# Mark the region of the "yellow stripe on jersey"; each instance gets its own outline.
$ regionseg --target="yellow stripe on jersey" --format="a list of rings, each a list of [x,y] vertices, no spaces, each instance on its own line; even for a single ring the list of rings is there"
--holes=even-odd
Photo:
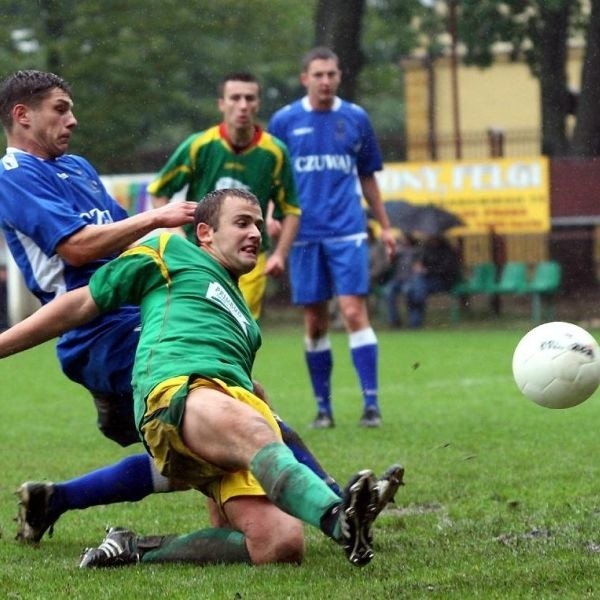
[[[163,258],[166,247],[170,239],[175,234],[167,233],[162,233],[159,237],[159,246],[158,251],[145,245],[135,246],[123,252],[121,256],[128,256],[138,254],[143,254],[149,256],[157,265],[163,277],[169,286],[171,283],[171,277]]]
[[[274,172],[274,174],[278,179],[280,175],[283,163],[284,154],[280,146],[275,143],[272,136],[266,132],[264,132],[259,141],[258,146],[274,155],[276,159],[276,166]]]
[[[157,191],[164,186],[181,174],[185,174],[189,175],[192,171],[187,165],[181,165],[176,168],[164,174],[164,175],[150,183],[147,187],[147,192],[155,196],[157,195]]]
[[[190,161],[194,166],[196,163],[198,153],[202,147],[214,141],[219,140],[227,147],[226,141],[220,136],[219,126],[214,126],[197,136],[197,137],[190,146]]]

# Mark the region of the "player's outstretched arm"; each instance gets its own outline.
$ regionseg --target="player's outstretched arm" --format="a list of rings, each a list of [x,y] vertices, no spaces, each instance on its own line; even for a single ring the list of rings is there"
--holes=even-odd
[[[198,203],[183,201],[170,203],[164,206],[146,211],[117,222],[100,225],[87,225],[66,239],[57,246],[56,251],[68,263],[75,266],[80,266],[87,263],[122,251],[141,238],[158,228],[175,228],[185,224],[193,222],[195,209]]]
[[[85,286],[65,293],[42,307],[32,315],[0,334],[0,359],[36,346],[60,335],[95,318],[100,312],[89,291],[89,287]]]

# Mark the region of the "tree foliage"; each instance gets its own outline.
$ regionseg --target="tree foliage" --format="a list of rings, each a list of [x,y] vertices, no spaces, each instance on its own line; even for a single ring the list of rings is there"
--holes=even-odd
[[[576,113],[577,119],[571,146],[571,154],[578,156],[600,156],[600,115],[598,109],[600,102],[600,79],[597,75],[600,71],[600,1],[592,0],[591,12],[586,33],[586,53],[582,73],[581,93],[578,100]]]
[[[5,75],[19,68],[35,68],[55,71],[72,83],[79,126],[71,150],[87,155],[102,172],[133,172],[158,168],[177,143],[190,133],[214,123],[220,117],[215,103],[218,82],[227,71],[250,70],[260,78],[263,88],[261,117],[265,122],[275,109],[304,93],[299,83],[300,57],[316,43],[330,44],[342,58],[347,86],[341,90],[371,109],[376,130],[399,137],[403,129],[403,99],[398,51],[408,52],[412,40],[406,11],[397,9],[403,2],[363,0],[251,0],[129,0],[125,3],[118,0],[24,0],[18,1],[0,0],[0,27],[7,33],[0,42],[0,75]],[[390,11],[405,20],[390,23]],[[416,5],[418,0],[409,0],[407,4]]]
[[[245,0],[129,0],[125,3],[115,0],[0,0],[0,26],[6,34],[0,41],[0,75],[5,75],[19,68],[37,68],[55,71],[72,83],[79,126],[72,149],[89,157],[103,173],[133,172],[158,168],[177,143],[189,134],[217,121],[216,91],[219,80],[228,71],[249,70],[257,74],[263,85],[262,120],[266,122],[273,111],[303,93],[298,79],[301,55],[315,44],[329,44],[340,56],[345,79],[341,94],[364,105],[371,114],[388,159],[400,158],[404,123],[402,79],[399,61],[416,47],[426,45],[432,56],[441,51],[440,36],[448,27],[443,8],[453,1],[458,9],[459,36],[467,49],[466,62],[484,67],[491,65],[493,42],[511,42],[514,57],[526,60],[541,83],[543,150],[550,155],[573,151],[581,155],[600,154],[599,78],[600,0],[591,0],[591,16],[584,11],[585,0]],[[571,140],[565,125],[575,99],[568,89],[565,65],[568,39],[585,33],[588,44],[581,92],[577,105],[577,124]]]
[[[313,2],[296,2],[292,12],[285,0],[220,0],[216,2],[209,0],[128,0],[127,4],[116,0],[27,0],[17,3],[0,0],[0,27],[13,33],[0,44],[0,67],[4,74],[19,68],[53,69],[67,79],[74,89],[76,114],[80,122],[72,150],[88,155],[106,172],[124,172],[157,166],[183,137],[217,120],[216,92],[219,79],[228,71],[251,70],[259,76],[264,86],[263,114],[267,115],[297,88],[299,50],[310,47]]]

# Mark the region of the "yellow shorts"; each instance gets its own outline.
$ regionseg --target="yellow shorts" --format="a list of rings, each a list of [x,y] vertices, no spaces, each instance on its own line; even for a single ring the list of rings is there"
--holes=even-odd
[[[256,265],[250,272],[243,275],[239,278],[239,286],[243,296],[250,309],[251,313],[256,321],[260,318],[262,307],[262,303],[266,289],[267,277],[264,273],[267,259],[267,253],[261,252],[258,257]]]
[[[259,412],[281,439],[280,429],[268,405],[255,395],[243,388],[235,386],[229,386],[217,379],[211,380],[181,376],[167,380],[156,386],[146,400],[146,409],[141,430],[145,444],[160,472],[173,481],[184,483],[214,499],[221,508],[228,499],[238,496],[265,496],[264,490],[249,471],[228,472],[207,462],[193,453],[184,443],[180,435],[180,426],[184,412],[186,399],[190,391],[202,387],[206,387],[218,390],[250,406]]]

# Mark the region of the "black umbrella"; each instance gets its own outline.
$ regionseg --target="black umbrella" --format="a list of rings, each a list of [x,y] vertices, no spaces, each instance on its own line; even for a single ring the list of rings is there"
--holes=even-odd
[[[391,226],[406,232],[418,231],[430,235],[438,235],[453,227],[465,224],[462,220],[455,214],[431,204],[423,205],[416,205],[404,200],[390,200],[384,202],[384,206],[389,219]]]
[[[464,222],[455,214],[432,204],[417,206],[417,210],[413,218],[412,226],[411,230],[418,231],[431,235],[438,235],[454,227],[464,225]]]
[[[384,202],[384,206],[392,227],[405,231],[410,231],[413,229],[412,225],[416,217],[418,206],[415,205],[403,200],[392,200]]]

